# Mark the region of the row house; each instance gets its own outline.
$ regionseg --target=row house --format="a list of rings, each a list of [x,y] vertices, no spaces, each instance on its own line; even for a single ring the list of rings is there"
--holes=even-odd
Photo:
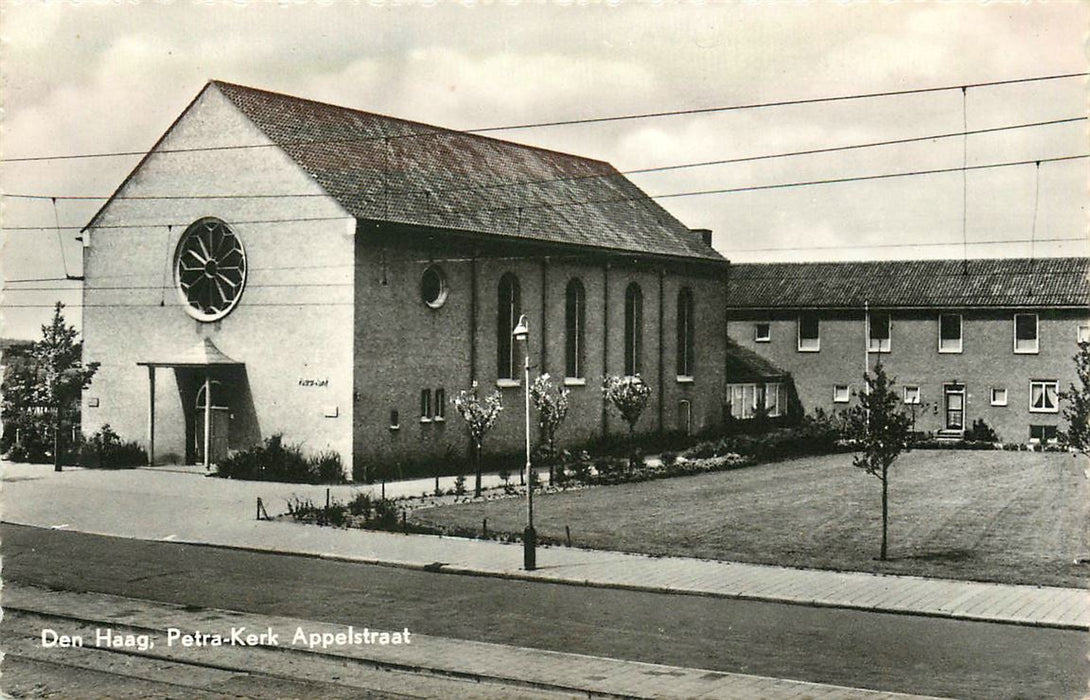
[[[983,420],[1005,441],[1051,440],[1063,425],[1060,395],[1076,378],[1073,359],[1080,343],[1090,341],[1090,258],[1035,259],[925,260],[827,263],[734,264],[730,270],[727,332],[734,344],[759,355],[791,377],[803,410],[837,411],[851,406],[864,385],[863,376],[880,362],[896,382],[901,402],[913,414],[917,430],[958,438],[978,420]],[[733,410],[742,416],[748,408]]]

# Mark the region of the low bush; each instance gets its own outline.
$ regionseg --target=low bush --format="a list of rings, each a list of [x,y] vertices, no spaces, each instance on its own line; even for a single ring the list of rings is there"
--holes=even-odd
[[[285,444],[282,435],[278,433],[266,439],[263,444],[233,453],[217,465],[216,476],[228,478],[295,483],[342,483],[344,479],[341,457],[336,453],[328,450],[313,457],[307,457],[299,444]]]
[[[996,443],[1001,441],[996,432],[988,425],[984,419],[978,418],[973,423],[969,430],[965,434],[965,440],[973,442]]]
[[[148,464],[148,456],[144,448],[134,441],[125,442],[106,423],[101,430],[95,433],[80,445],[79,458],[80,465],[86,468],[117,469],[144,466]]]

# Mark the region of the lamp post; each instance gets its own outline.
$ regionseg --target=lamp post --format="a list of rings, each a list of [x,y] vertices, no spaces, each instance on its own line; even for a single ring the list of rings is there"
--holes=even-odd
[[[524,379],[525,421],[525,479],[527,487],[527,525],[524,531],[524,569],[530,571],[536,569],[536,534],[533,524],[533,486],[531,474],[530,419],[530,406],[529,391],[530,366],[528,336],[529,332],[527,316],[522,313],[512,333],[515,340],[524,343]]]

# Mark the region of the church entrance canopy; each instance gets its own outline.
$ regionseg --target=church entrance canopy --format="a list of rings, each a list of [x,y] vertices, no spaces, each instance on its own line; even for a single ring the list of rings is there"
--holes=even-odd
[[[205,338],[192,347],[164,357],[139,361],[137,365],[148,367],[149,390],[148,411],[148,451],[149,465],[154,464],[155,454],[155,372],[157,368],[183,369],[199,372],[203,378],[201,407],[203,411],[203,441],[202,460],[206,469],[212,465],[214,427],[213,422],[214,401],[213,396],[213,379],[216,374],[226,371],[244,369],[244,363],[234,360],[218,349],[211,339]]]

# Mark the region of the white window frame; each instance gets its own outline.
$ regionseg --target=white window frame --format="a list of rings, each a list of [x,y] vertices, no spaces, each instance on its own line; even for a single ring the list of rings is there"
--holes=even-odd
[[[754,342],[761,343],[767,343],[771,341],[771,322],[754,322]],[[760,329],[764,325],[766,333],[761,336]]]
[[[921,391],[919,385],[907,385],[903,387],[903,404],[918,405],[921,403]]]
[[[445,422],[445,388],[437,388],[434,392],[434,398],[432,408],[433,415],[432,418],[434,422]]]
[[[833,403],[849,403],[850,401],[851,393],[850,384],[842,385],[838,384],[833,386]],[[843,392],[843,398],[840,397]]]
[[[868,352],[873,353],[887,353],[891,352],[892,329],[892,316],[887,313],[875,313],[873,314],[868,314],[867,325],[867,332]],[[887,337],[884,339],[877,339],[872,337],[873,320],[875,316],[884,317],[887,321]]]
[[[1034,413],[1045,413],[1054,414],[1059,412],[1059,397],[1060,389],[1058,380],[1030,380],[1029,385],[1029,412]],[[1047,387],[1052,386],[1055,390],[1056,400],[1053,407],[1035,408],[1033,404],[1034,387],[1039,385],[1042,388],[1043,396],[1047,400]]]
[[[798,352],[820,352],[821,336],[821,332],[820,328],[821,324],[820,318],[815,314],[812,315],[817,323],[817,333],[816,337],[806,339],[808,343],[814,344],[803,346],[803,338],[801,334],[803,319],[809,315],[803,314],[798,317],[797,322],[797,348]]]
[[[433,409],[432,404],[432,397],[430,389],[422,389],[420,393],[420,416],[419,421],[422,423],[428,423],[432,422],[432,413]]]
[[[1008,394],[1008,390],[1004,387],[993,387],[990,391],[990,405],[1003,407],[1008,406],[1009,399]]]
[[[1039,318],[1037,313],[1015,313],[1013,323],[1013,341],[1015,354],[1039,354],[1040,337]],[[1022,316],[1032,316],[1034,320],[1035,338],[1034,336],[1032,348],[1019,349],[1018,328],[1018,318]]]
[[[783,382],[770,382],[765,384],[765,407],[770,418],[783,416],[786,402],[786,391]]]
[[[1081,323],[1077,325],[1076,342],[1080,344],[1084,342],[1090,342],[1090,324],[1085,324]]]
[[[941,354],[958,354],[963,352],[964,324],[964,320],[961,314],[949,313],[940,313],[938,320],[938,352]],[[959,335],[956,341],[956,347],[952,345],[948,347],[944,347],[942,333],[942,321],[943,317],[957,317],[958,321]],[[955,339],[949,339],[952,344]]]

